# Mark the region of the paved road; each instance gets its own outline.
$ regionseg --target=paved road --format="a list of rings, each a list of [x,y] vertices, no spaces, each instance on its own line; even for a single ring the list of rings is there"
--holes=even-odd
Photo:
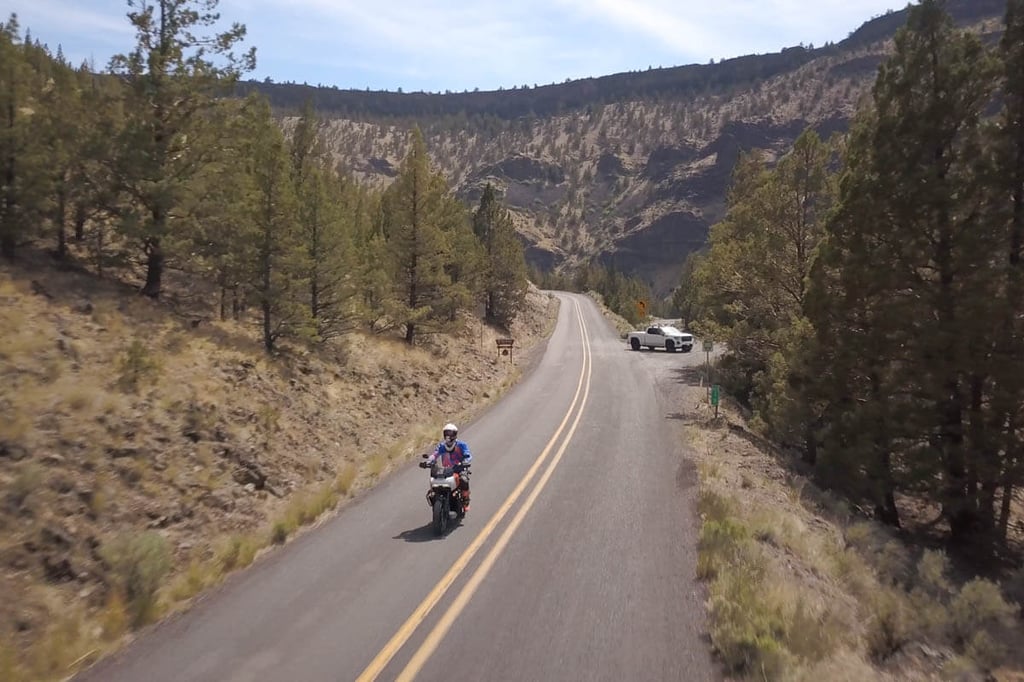
[[[696,553],[695,472],[683,453],[669,388],[704,354],[631,353],[586,297],[562,293],[558,324],[536,369],[488,413],[461,431],[474,450],[473,507],[466,519],[442,539],[433,538],[425,495],[426,473],[410,464],[327,523],[237,576],[186,614],[153,629],[120,654],[79,676],[81,680],[125,681],[372,680],[718,680],[705,643],[701,587],[693,580]]]

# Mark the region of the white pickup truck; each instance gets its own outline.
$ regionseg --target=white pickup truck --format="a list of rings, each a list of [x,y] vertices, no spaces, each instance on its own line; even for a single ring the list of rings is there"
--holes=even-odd
[[[632,350],[637,351],[644,347],[653,350],[657,348],[663,348],[668,352],[674,352],[678,350],[689,353],[693,347],[694,339],[692,334],[683,332],[672,326],[651,326],[645,331],[632,331],[627,336],[627,342]]]

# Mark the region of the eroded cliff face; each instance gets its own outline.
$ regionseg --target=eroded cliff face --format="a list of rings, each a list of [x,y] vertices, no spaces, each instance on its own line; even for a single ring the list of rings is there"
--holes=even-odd
[[[533,115],[511,119],[452,116],[417,117],[436,166],[446,174],[456,194],[473,206],[488,182],[496,187],[513,213],[531,263],[543,269],[571,266],[595,259],[647,280],[657,294],[668,294],[676,285],[685,256],[704,245],[710,227],[723,216],[733,168],[742,153],[760,149],[769,162],[784,154],[803,131],[811,127],[824,137],[845,131],[873,83],[877,68],[891,48],[891,36],[901,23],[890,14],[868,23],[841,44],[816,50],[802,47],[792,69],[737,84],[720,83],[700,94],[667,91],[610,102],[601,96],[600,79],[592,81],[593,103],[547,116]],[[382,187],[390,182],[405,152],[408,124],[389,125],[334,118],[324,111],[324,136],[339,165],[363,182]],[[1002,26],[996,3],[984,6],[968,4],[960,21],[993,40]],[[744,57],[745,64],[754,64],[758,57]]]

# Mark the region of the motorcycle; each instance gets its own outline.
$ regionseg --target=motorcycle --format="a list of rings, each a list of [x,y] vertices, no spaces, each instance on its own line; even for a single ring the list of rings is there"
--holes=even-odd
[[[428,504],[433,510],[433,528],[435,536],[441,536],[449,529],[451,519],[450,515],[453,511],[458,518],[463,518],[466,512],[462,486],[464,476],[468,482],[471,464],[458,464],[451,466],[444,466],[440,458],[436,458],[432,463],[424,462],[419,463],[420,468],[430,468],[430,486],[426,496]],[[422,458],[429,458],[430,454],[424,453]]]

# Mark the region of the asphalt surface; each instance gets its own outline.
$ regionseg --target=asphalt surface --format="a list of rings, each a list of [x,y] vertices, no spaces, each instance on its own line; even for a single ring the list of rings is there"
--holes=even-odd
[[[561,294],[558,324],[536,369],[489,411],[460,432],[474,452],[472,511],[443,538],[433,537],[425,494],[427,473],[411,463],[329,521],[232,578],[188,612],[151,629],[115,657],[104,660],[75,679],[111,681],[386,680],[719,680],[706,643],[702,587],[694,579],[696,556],[696,474],[681,442],[681,411],[671,388],[688,380],[703,353],[631,352],[586,296]]]

